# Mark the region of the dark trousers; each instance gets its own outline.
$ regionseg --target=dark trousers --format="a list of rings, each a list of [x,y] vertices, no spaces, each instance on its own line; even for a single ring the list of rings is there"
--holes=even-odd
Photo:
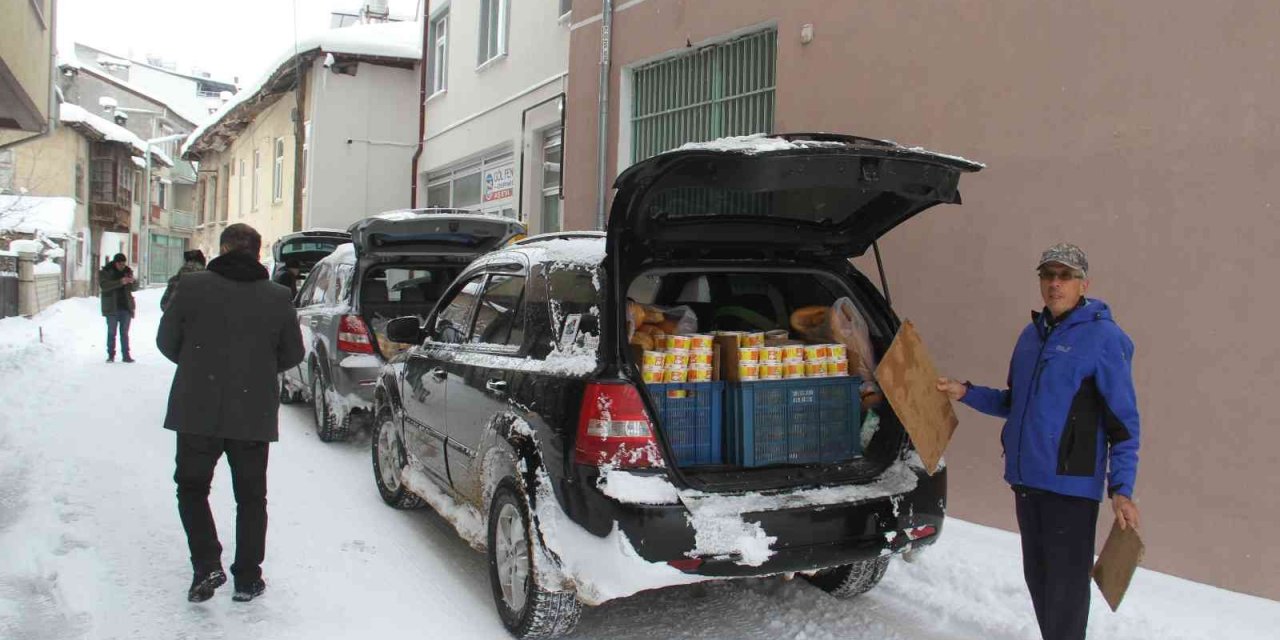
[[[175,479],[177,486],[178,510],[187,536],[193,570],[202,573],[221,568],[221,547],[208,500],[215,467],[221,455],[225,452],[230,467],[234,493],[237,506],[235,562],[230,569],[237,584],[261,578],[261,565],[264,559],[267,522],[266,499],[266,477],[269,443],[229,439],[178,433]]]
[[[1043,640],[1084,640],[1091,596],[1090,573],[1094,558],[1094,542],[1099,505],[1097,501],[1022,487],[1014,487],[1017,517],[1020,527],[1025,577],[1041,632]]]
[[[114,312],[106,316],[107,326],[107,349],[109,356],[115,357],[116,349],[116,334],[119,333],[122,353],[124,357],[130,357],[129,329],[133,314],[127,309]]]

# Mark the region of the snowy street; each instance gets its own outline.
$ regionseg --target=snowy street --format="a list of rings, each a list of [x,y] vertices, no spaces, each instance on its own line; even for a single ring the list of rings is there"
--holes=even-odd
[[[494,610],[485,556],[473,550],[432,510],[400,512],[383,505],[373,482],[367,433],[344,444],[319,442],[308,404],[281,407],[280,441],[271,448],[265,596],[248,604],[232,603],[229,585],[206,604],[189,604],[185,597],[191,574],[172,483],[174,434],[161,428],[173,367],[154,347],[160,289],[138,293],[138,314],[131,331],[135,364],[105,363],[104,328],[97,298],[67,299],[32,319],[0,319],[0,638],[43,640],[70,638],[508,638]],[[883,583],[865,597],[836,601],[803,580],[761,579],[714,583],[650,592],[585,609],[575,638],[785,638],[1022,639],[1039,637],[1023,581],[1017,535],[950,519],[940,542],[911,564],[895,559]],[[1280,604],[1140,569],[1120,612],[1111,613],[1095,589],[1089,639],[1274,638],[1280,623]],[[234,506],[226,465],[220,464],[211,496],[228,567],[234,551]]]

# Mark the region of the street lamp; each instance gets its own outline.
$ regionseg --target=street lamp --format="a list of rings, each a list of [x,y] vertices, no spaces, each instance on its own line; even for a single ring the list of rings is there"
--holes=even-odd
[[[151,150],[153,145],[174,141],[187,137],[187,132],[145,140],[144,197],[140,233],[142,237],[142,254],[139,264],[144,285],[149,285],[149,265],[151,240],[149,232],[150,222],[151,188],[152,154]]]

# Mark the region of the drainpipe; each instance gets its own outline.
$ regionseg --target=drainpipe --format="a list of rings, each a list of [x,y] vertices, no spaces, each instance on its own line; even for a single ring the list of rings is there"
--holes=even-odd
[[[427,89],[427,68],[430,48],[428,43],[430,19],[429,0],[424,0],[423,13],[422,52],[420,77],[419,118],[419,130],[417,147],[411,161],[411,208],[418,208],[418,169],[420,157],[424,151]]]
[[[598,176],[597,211],[596,229],[605,230],[607,174],[607,144],[609,108],[609,88],[611,69],[611,39],[613,8],[613,0],[603,0],[602,9],[601,45],[600,71],[598,95]]]

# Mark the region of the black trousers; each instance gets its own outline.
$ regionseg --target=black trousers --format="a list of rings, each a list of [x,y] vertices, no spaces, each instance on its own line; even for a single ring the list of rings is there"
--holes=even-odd
[[[1090,573],[1094,558],[1094,544],[1099,505],[1097,501],[1018,486],[1014,488],[1017,515],[1021,536],[1025,577],[1041,632],[1043,640],[1084,640],[1091,596]]]
[[[261,565],[264,558],[267,523],[266,500],[266,477],[269,443],[229,439],[178,433],[174,480],[177,485],[178,509],[187,537],[193,569],[197,572],[206,572],[221,568],[222,551],[208,499],[215,468],[220,457],[225,453],[231,470],[233,489],[237,506],[235,562],[230,569],[237,583],[246,583],[261,577]]]

